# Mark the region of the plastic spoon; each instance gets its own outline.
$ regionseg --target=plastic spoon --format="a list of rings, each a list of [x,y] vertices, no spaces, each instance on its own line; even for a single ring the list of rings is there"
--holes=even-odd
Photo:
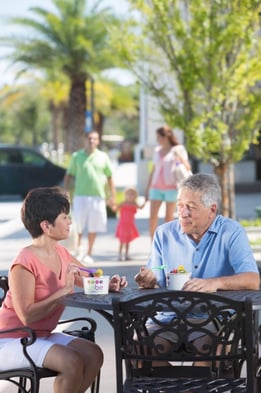
[[[162,270],[166,268],[166,265],[162,265],[157,267],[153,267],[150,269],[155,270]]]
[[[79,270],[81,270],[87,272],[91,274],[95,273],[97,269],[90,269],[82,267],[77,266]]]

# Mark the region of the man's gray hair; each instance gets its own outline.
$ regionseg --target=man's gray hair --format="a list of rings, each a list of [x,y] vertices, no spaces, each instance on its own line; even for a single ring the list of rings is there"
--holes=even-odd
[[[217,178],[215,175],[209,174],[198,173],[191,176],[182,182],[178,194],[180,193],[183,188],[188,189],[194,192],[201,192],[201,198],[202,204],[206,207],[210,207],[214,202],[219,208],[221,201],[221,189]]]

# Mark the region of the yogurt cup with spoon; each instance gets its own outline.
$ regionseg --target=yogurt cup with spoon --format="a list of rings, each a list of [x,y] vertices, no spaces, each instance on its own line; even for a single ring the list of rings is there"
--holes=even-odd
[[[191,277],[191,273],[185,270],[186,269],[182,266],[184,265],[179,265],[177,269],[173,269],[168,275],[167,280],[167,285],[168,289],[173,290],[182,290],[185,284]]]

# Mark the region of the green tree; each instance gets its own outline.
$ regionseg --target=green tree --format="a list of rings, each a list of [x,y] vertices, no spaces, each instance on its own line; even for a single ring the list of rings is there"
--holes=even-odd
[[[104,132],[104,123],[108,117],[116,118],[118,119],[124,117],[132,120],[138,118],[138,97],[136,85],[128,86],[120,86],[111,80],[100,77],[95,81],[94,104],[94,128],[99,132],[101,139]],[[66,129],[68,101],[68,93],[69,89],[68,80],[61,75],[48,75],[48,79],[39,80],[40,86],[39,94],[48,101],[49,108],[52,118],[52,141],[56,150],[59,143],[67,139],[63,129]],[[127,135],[131,129],[132,124],[128,127],[124,127]],[[88,80],[86,83],[86,91],[88,97],[89,85]],[[138,135],[138,129],[136,126],[136,140]]]
[[[137,87],[136,85],[120,86],[114,82],[103,78],[96,82],[95,95],[95,129],[101,133],[101,130],[104,129],[104,124],[112,124],[114,120],[114,129],[110,133],[114,134],[116,133],[125,137],[126,136],[130,137],[134,134],[137,140],[138,134],[137,120],[138,118],[138,105],[139,107]],[[122,119],[126,119],[126,124],[120,120]],[[115,124],[117,125],[115,130]]]
[[[260,91],[257,87],[257,82],[261,80],[260,16],[261,6],[259,0],[195,0],[191,1],[169,0],[129,0],[133,10],[139,11],[139,16],[128,20],[123,24],[121,32],[114,28],[113,45],[121,56],[125,65],[132,67],[140,80],[147,87],[150,94],[158,98],[159,108],[165,119],[171,126],[180,128],[184,131],[189,152],[201,160],[209,161],[213,164],[215,173],[219,176],[222,190],[223,214],[234,216],[234,189],[233,164],[241,159],[249,144],[254,141],[260,127]],[[123,39],[118,40],[119,33]]]
[[[43,98],[47,101],[50,113],[51,113],[51,122],[52,136],[51,140],[53,144],[54,150],[57,150],[60,142],[63,142],[67,140],[67,136],[64,131],[65,127],[65,118],[67,119],[69,91],[70,86],[69,81],[63,74],[53,73],[48,73],[47,79],[43,79],[39,81],[40,85],[40,89],[39,91]]]
[[[33,144],[39,144],[47,141],[52,143],[56,151],[60,142],[66,141],[66,134],[64,131],[66,128],[68,101],[69,81],[63,74],[49,73],[46,78],[35,77],[35,75],[28,75],[25,82],[15,87],[7,85],[0,90],[0,108],[1,114],[0,119],[1,141]],[[95,124],[95,128],[101,135],[106,131],[104,127],[108,118],[112,120],[108,129],[115,133],[137,140],[138,136],[138,93],[136,85],[122,86],[118,85],[110,79],[101,78],[95,82],[95,111],[94,116]],[[32,111],[32,105],[35,105],[35,111],[30,114],[30,106]],[[34,134],[34,140],[30,137]],[[50,113],[48,117],[48,109]]]
[[[67,118],[67,128],[66,149],[71,152],[80,146],[85,124],[86,98],[86,82],[92,75],[113,65],[115,56],[108,50],[108,36],[107,27],[118,22],[108,8],[100,9],[98,1],[87,9],[86,3],[91,3],[91,1],[81,0],[53,0],[56,9],[53,13],[46,9],[38,7],[31,8],[33,18],[12,18],[11,22],[18,26],[26,28],[25,33],[15,37],[6,37],[1,41],[13,48],[10,58],[14,63],[22,65],[21,71],[31,68],[46,71],[54,69],[58,72],[64,73],[68,78],[70,82],[69,100]]]
[[[50,118],[48,109],[45,101],[39,92],[39,85],[33,82],[17,86],[15,88],[8,86],[3,87],[0,91],[0,120],[1,142],[15,143],[20,144],[26,144],[32,146],[36,146],[40,144],[44,141],[48,140]]]

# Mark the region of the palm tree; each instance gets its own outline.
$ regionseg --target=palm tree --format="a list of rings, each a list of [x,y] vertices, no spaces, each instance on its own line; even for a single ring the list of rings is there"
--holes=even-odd
[[[69,83],[68,79],[62,74],[58,75],[53,73],[48,75],[48,78],[42,79],[39,81],[40,87],[40,93],[44,99],[48,102],[49,110],[51,114],[51,119],[52,139],[54,150],[57,150],[60,142],[66,144],[65,142],[67,139],[67,135],[64,135],[64,118],[65,114],[68,110]]]
[[[25,36],[5,38],[4,43],[12,45],[13,49],[10,58],[14,63],[22,65],[21,72],[30,68],[46,72],[53,70],[64,73],[69,78],[70,84],[69,101],[67,117],[67,126],[66,150],[71,152],[81,146],[81,138],[85,125],[85,113],[87,105],[86,98],[86,81],[96,73],[113,66],[114,55],[108,50],[108,32],[107,27],[118,22],[108,8],[100,9],[98,2],[87,10],[86,0],[53,0],[55,7],[55,13],[39,7],[34,7],[30,9],[36,18],[12,18],[11,20],[14,24],[31,29],[31,35],[27,32]]]
[[[130,120],[138,117],[138,90],[136,85],[128,86],[120,86],[114,82],[106,78],[102,78],[97,80],[95,84],[95,107],[94,120],[95,128],[99,133],[102,140],[102,132],[105,120],[109,117],[117,118],[122,117]]]
[[[48,133],[49,115],[46,103],[42,94],[39,94],[39,83],[28,76],[27,83],[15,86],[15,87],[7,85],[0,90],[1,120],[0,124],[1,136],[1,141],[10,143],[27,144],[32,146],[36,146],[45,141]]]

